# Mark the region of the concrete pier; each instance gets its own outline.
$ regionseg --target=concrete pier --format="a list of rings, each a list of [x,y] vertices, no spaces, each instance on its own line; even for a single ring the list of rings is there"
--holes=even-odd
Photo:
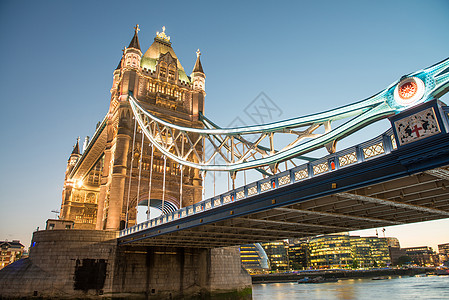
[[[34,233],[29,257],[8,266],[0,271],[0,298],[6,299],[23,298],[59,298],[63,299],[86,298],[173,299],[208,299],[220,297],[220,299],[251,299],[251,278],[241,266],[239,251],[238,247],[207,249],[130,246],[117,246],[117,232],[89,230],[47,230]]]

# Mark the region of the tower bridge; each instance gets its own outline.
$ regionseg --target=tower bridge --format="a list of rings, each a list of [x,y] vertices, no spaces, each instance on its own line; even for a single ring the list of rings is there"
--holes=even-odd
[[[382,135],[366,142],[272,176],[153,219],[120,231],[119,244],[152,245],[160,245],[182,247],[220,247],[291,238],[303,237],[432,220],[449,217],[449,192],[446,188],[449,181],[449,171],[447,167],[449,163],[449,135],[445,133],[401,146],[397,143],[392,128]],[[447,118],[449,107],[438,108],[439,102],[433,100],[427,106],[443,112],[441,116]]]
[[[113,76],[109,109],[82,153],[77,142],[68,160],[61,203],[60,220],[74,222],[74,230],[49,230],[34,232],[30,258],[0,272],[0,296],[29,297],[34,296],[69,298],[106,295],[121,297],[159,298],[211,296],[224,293],[231,297],[250,297],[251,281],[247,273],[241,270],[238,248],[229,246],[425,221],[449,217],[449,108],[438,99],[449,91],[449,59],[403,77],[375,95],[359,102],[311,115],[273,123],[234,128],[221,128],[207,117],[204,110],[206,76],[198,52],[192,73],[188,76],[172,48],[172,41],[162,28],[145,54],[141,50],[137,25],[129,46],[125,48]],[[392,127],[382,134],[338,152],[336,144],[356,131],[387,117]],[[227,172],[233,182],[231,190],[203,200],[204,179],[208,172]],[[262,179],[239,187],[235,186],[236,173],[254,169],[263,175]],[[137,210],[140,205],[147,209],[147,220],[137,224]],[[309,157],[310,151],[325,148],[329,154],[317,159]],[[162,216],[150,216],[150,206],[162,210]],[[18,286],[18,277],[27,279],[27,286]],[[286,142],[278,145],[278,136]]]

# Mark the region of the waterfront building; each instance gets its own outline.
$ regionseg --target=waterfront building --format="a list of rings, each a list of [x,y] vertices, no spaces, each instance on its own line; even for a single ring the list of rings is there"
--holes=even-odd
[[[407,256],[405,249],[401,249],[400,247],[391,247],[389,246],[388,248],[390,256],[391,264],[394,265],[398,265],[399,263],[399,258],[405,256]]]
[[[271,271],[285,271],[289,270],[288,249],[288,242],[284,241],[277,241],[275,242],[263,243],[261,244],[266,253],[270,263]]]
[[[325,235],[312,238],[309,243],[309,266],[316,269],[321,268],[359,268],[386,266],[390,264],[390,259],[387,242],[386,240],[375,237],[364,237],[344,235]]]
[[[406,250],[406,255],[410,257],[412,259],[412,263],[413,263],[420,266],[438,266],[439,264],[439,259],[437,254],[433,251],[432,247],[424,246],[419,246],[421,247],[416,247],[404,248],[405,252]]]
[[[393,247],[400,248],[400,243],[398,239],[394,237],[387,237],[384,239],[386,239],[388,246],[389,247]]]
[[[302,239],[293,239],[289,240],[288,256],[291,270],[303,270],[308,268],[308,263],[310,254],[309,253],[308,238],[304,238]]]
[[[449,265],[449,243],[444,243],[446,244],[439,244],[438,247],[439,256],[440,262],[441,263],[445,265]]]
[[[153,42],[146,52],[142,53],[138,36],[139,27],[137,24],[129,46],[124,48],[117,67],[113,72],[111,95],[109,109],[103,121],[99,123],[91,139],[85,138],[83,150],[77,140],[68,160],[63,190],[60,219],[74,222],[74,229],[119,230],[136,224],[138,207],[147,212],[147,206],[157,207],[165,213],[202,201],[203,178],[197,169],[181,166],[177,163],[164,157],[162,153],[142,142],[142,134],[138,131],[128,99],[131,94],[143,108],[159,118],[174,124],[194,128],[204,128],[199,116],[204,113],[205,89],[205,75],[200,59],[201,52],[197,51],[195,64],[192,73],[188,76],[172,47],[171,39],[165,32],[165,28],[156,34]],[[197,144],[194,151],[200,156],[204,153],[202,144]],[[192,154],[188,159],[194,159]],[[163,132],[160,138],[164,138]]]
[[[24,245],[21,244],[19,240],[14,240],[12,241],[0,241],[0,269],[1,269],[14,262],[20,259],[22,256],[24,252]]]
[[[367,261],[367,266],[380,267],[385,267],[391,264],[391,260],[389,252],[388,241],[384,239],[375,237],[367,237],[363,238],[370,246],[370,252],[369,257]],[[396,242],[399,244],[399,241]]]
[[[389,255],[391,264],[393,265],[397,265],[399,257],[404,256],[406,256],[405,250],[401,249],[400,247],[400,243],[398,239],[394,237],[386,237],[384,238],[380,238],[386,240],[388,247]]]
[[[353,262],[353,256],[351,242],[348,235],[327,235],[325,236],[319,236],[311,239],[309,243],[309,248],[310,254],[309,264],[313,269],[326,268],[340,268],[349,267]]]
[[[251,274],[262,273],[270,269],[269,259],[260,243],[250,244],[240,246],[240,255],[242,264],[245,269]]]

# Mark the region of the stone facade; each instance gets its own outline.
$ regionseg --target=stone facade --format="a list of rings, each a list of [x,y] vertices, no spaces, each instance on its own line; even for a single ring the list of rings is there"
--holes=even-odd
[[[34,232],[29,258],[23,259],[0,271],[0,299],[31,297],[68,299],[81,298],[118,298],[141,299],[213,299],[219,296],[223,299],[251,299],[251,278],[241,266],[238,247],[211,249],[203,249],[126,246],[117,247],[116,231],[75,230],[49,230]]]
[[[205,75],[201,65],[199,50],[197,54],[197,61],[190,77],[186,74],[171,45],[170,38],[163,32],[157,34],[153,43],[145,53],[141,52],[137,26],[129,46],[125,48],[119,64],[114,72],[109,110],[103,122],[98,126],[94,136],[81,155],[78,141],[69,159],[65,178],[60,216],[61,219],[74,221],[77,229],[117,230],[136,224],[137,210],[138,205],[144,206],[148,203],[151,177],[151,203],[163,200],[172,204],[164,206],[164,210],[183,207],[201,201],[202,197],[202,179],[198,170],[184,167],[182,179],[179,164],[164,158],[161,153],[151,148],[148,141],[142,140],[142,135],[135,121],[127,98],[132,94],[144,108],[157,117],[175,124],[195,128],[203,128],[198,115],[204,111],[205,87]],[[203,151],[202,145],[197,145],[196,150],[200,155]],[[163,181],[165,171],[165,190]]]

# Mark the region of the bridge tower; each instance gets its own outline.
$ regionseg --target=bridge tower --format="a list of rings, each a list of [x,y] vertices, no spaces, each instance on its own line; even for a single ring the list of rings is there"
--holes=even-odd
[[[204,127],[199,119],[200,112],[204,112],[205,86],[205,75],[201,64],[199,50],[191,78],[187,75],[172,47],[170,37],[166,35],[164,26],[162,32],[158,32],[152,44],[144,54],[141,50],[138,36],[139,26],[136,25],[130,44],[123,49],[123,54],[117,67],[114,71],[109,110],[105,120],[101,123],[86,150],[68,173],[64,186],[73,186],[74,190],[65,187],[61,209],[61,218],[75,221],[75,228],[115,230],[134,225],[137,218],[137,205],[146,211],[150,195],[150,206],[162,206],[163,199],[165,213],[201,201],[202,197],[202,179],[198,170],[184,167],[181,171],[181,165],[163,157],[161,153],[151,147],[148,140],[143,139],[138,125],[134,119],[128,98],[131,94],[146,109],[161,119],[183,126],[199,128]],[[95,217],[87,216],[84,210],[71,210],[75,205],[73,192],[79,192],[83,190],[89,190],[95,194]],[[87,182],[94,170],[101,172],[94,181]],[[198,144],[195,148],[198,153],[203,154],[203,144]],[[101,152],[98,156],[93,155],[94,151]],[[166,138],[163,132],[159,138]]]

